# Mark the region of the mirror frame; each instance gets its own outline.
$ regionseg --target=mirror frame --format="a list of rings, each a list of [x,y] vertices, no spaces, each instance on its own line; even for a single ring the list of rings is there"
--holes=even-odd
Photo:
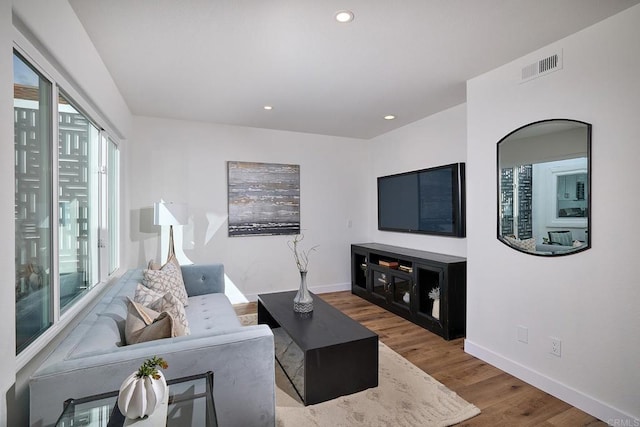
[[[579,120],[558,118],[541,120],[526,124],[510,132],[498,141],[496,147],[496,167],[497,171],[496,175],[497,191],[496,195],[497,205],[496,217],[497,221],[496,234],[498,240],[511,249],[530,255],[545,257],[554,257],[572,255],[585,251],[592,247],[592,193],[592,124]],[[587,136],[586,134],[587,177],[587,216],[586,218],[588,238],[586,244],[573,250],[551,253],[534,251],[528,251],[513,245],[507,241],[501,233],[501,222],[500,218],[501,206],[501,178],[500,155],[500,147],[502,143],[515,134],[531,126],[554,122],[571,122],[577,124],[586,126]]]

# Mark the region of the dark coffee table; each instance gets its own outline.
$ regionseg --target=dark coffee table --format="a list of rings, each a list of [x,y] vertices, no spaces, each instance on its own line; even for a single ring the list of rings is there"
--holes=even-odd
[[[378,386],[378,336],[371,331],[314,295],[314,311],[308,315],[301,315],[293,311],[293,301],[296,291],[258,295],[258,323],[270,325],[274,333],[277,360],[294,386],[305,405],[318,403]]]

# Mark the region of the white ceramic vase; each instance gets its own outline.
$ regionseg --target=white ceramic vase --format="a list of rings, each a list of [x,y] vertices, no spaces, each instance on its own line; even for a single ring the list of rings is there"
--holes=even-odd
[[[141,418],[145,416],[151,415],[163,400],[168,388],[163,373],[159,369],[158,371],[160,378],[156,380],[151,377],[147,376],[140,378],[136,377],[137,371],[128,376],[122,384],[119,391],[118,400],[118,406],[122,414],[131,419]]]
[[[434,299],[433,302],[432,313],[432,317],[436,318],[434,319],[439,319],[440,307],[440,299]]]
[[[407,304],[411,303],[410,302],[410,294],[409,292],[405,292],[403,296],[403,301]]]

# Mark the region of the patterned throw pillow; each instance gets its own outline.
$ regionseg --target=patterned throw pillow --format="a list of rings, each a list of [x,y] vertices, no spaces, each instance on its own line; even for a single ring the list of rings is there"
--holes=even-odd
[[[190,331],[184,306],[177,297],[168,292],[156,300],[151,303],[148,307],[153,310],[160,312],[166,312],[170,314],[174,321],[173,337],[186,335],[190,335]]]
[[[536,251],[536,242],[535,238],[532,238],[521,240],[511,236],[504,236],[505,240],[511,244],[511,245],[527,251]]]
[[[174,326],[173,337],[178,336],[189,335],[190,331],[184,306],[179,299],[169,292],[165,293],[164,295],[146,287],[139,283],[135,291],[134,302],[139,303],[157,312],[166,312],[170,314],[174,321]]]
[[[172,337],[174,326],[174,321],[170,314],[165,312],[159,313],[133,301],[129,300],[127,318],[125,324],[125,343],[128,345],[164,338]]]
[[[530,239],[526,239],[519,241],[522,243],[520,243],[522,248],[528,251],[536,251],[536,242],[535,238],[528,238]]]
[[[143,273],[143,284],[147,287],[161,294],[169,292],[176,296],[184,306],[188,306],[188,297],[182,275],[180,266],[174,256],[159,270],[154,270],[146,269]]]
[[[156,260],[151,259],[148,263],[147,269],[152,270],[160,270],[162,266],[159,264],[154,261]]]
[[[153,303],[164,296],[160,293],[154,290],[147,287],[140,283],[138,283],[135,293],[133,301],[141,304],[148,307]]]

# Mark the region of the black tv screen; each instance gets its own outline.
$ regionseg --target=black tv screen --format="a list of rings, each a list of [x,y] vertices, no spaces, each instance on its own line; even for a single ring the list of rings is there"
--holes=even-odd
[[[465,221],[464,162],[448,165],[382,177],[378,177],[378,230],[430,234],[461,237],[465,237]]]

